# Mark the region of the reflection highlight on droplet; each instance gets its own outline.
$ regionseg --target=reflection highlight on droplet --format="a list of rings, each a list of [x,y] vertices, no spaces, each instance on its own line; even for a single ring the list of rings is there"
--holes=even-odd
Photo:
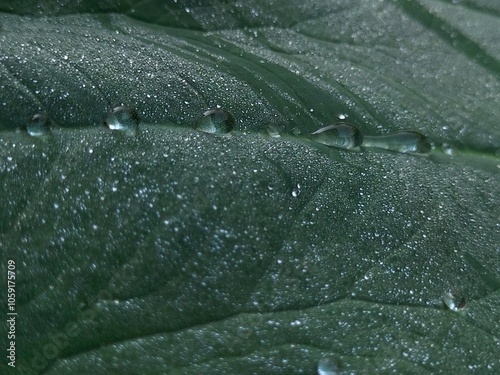
[[[363,136],[360,130],[356,126],[346,123],[338,123],[324,127],[310,134],[309,137],[316,142],[335,147],[345,149],[351,149],[357,147],[363,143]]]
[[[428,154],[432,149],[432,144],[426,136],[417,131],[398,131],[398,132],[377,136],[364,136],[362,147],[383,149],[403,153]]]
[[[139,117],[137,113],[134,109],[124,105],[118,105],[111,110],[106,116],[104,120],[104,125],[111,130],[116,131],[127,133],[134,133],[138,130],[139,122],[140,122]]]
[[[35,137],[43,137],[49,135],[51,131],[51,123],[48,117],[43,114],[35,114],[28,122],[26,125],[26,131],[30,136]]]
[[[195,129],[208,133],[219,133],[219,134],[232,132],[235,122],[234,117],[227,111],[221,108],[215,108],[206,111],[203,113],[203,117],[199,119],[195,126]]]

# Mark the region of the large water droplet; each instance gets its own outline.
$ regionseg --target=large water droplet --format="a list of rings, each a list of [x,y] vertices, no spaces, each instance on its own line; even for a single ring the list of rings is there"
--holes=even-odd
[[[214,108],[216,109],[211,109],[204,112],[203,117],[195,124],[195,129],[208,133],[228,133],[233,130],[235,121],[232,115],[227,111],[223,109],[219,108]]]
[[[336,375],[340,374],[340,369],[336,359],[329,355],[326,355],[320,359],[318,365],[318,375]]]
[[[46,136],[50,134],[51,126],[50,121],[46,115],[40,114],[36,114],[30,119],[26,125],[26,130],[28,134],[33,137],[41,137]]]
[[[339,124],[330,125],[322,128],[310,134],[310,138],[315,141],[326,145],[345,149],[349,149],[357,147],[363,142],[363,136],[360,130],[353,125],[346,123],[337,123]]]
[[[128,133],[134,133],[137,131],[139,123],[139,116],[135,110],[124,105],[120,105],[113,108],[106,116],[104,121],[105,126],[114,131],[118,131]]]
[[[363,146],[368,147],[384,149],[404,153],[428,154],[432,149],[432,145],[428,138],[420,132],[414,131],[401,131],[393,133],[379,136],[364,136]]]
[[[465,306],[466,303],[465,298],[461,293],[454,291],[448,291],[444,293],[442,297],[443,301],[448,308],[450,310],[456,312],[462,310]]]

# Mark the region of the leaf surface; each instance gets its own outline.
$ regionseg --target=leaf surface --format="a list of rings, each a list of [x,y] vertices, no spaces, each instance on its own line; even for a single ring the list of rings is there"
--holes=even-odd
[[[495,2],[399,1],[279,1],[255,2],[162,2],[77,4],[60,7],[50,2],[31,7],[0,2],[0,36],[0,176],[5,190],[0,201],[1,274],[7,274],[7,259],[16,260],[17,371],[1,363],[2,373],[39,374],[200,374],[315,374],[319,369],[348,373],[498,373],[500,362],[498,315],[500,301],[499,142],[499,10]],[[365,135],[377,135],[403,129],[419,130],[436,143],[431,157],[365,150],[354,152],[326,148],[307,139],[306,134],[344,118],[358,126]],[[100,126],[107,111],[120,102],[136,108],[142,120],[137,136],[118,135]],[[199,133],[191,127],[206,109],[219,105],[230,111],[236,120],[236,131],[224,135]],[[34,113],[46,113],[55,124],[51,137],[36,139],[19,130]],[[442,296],[449,292],[467,304],[459,311],[446,310]],[[266,133],[270,126],[283,136],[274,139]],[[2,312],[8,300],[2,292]]]

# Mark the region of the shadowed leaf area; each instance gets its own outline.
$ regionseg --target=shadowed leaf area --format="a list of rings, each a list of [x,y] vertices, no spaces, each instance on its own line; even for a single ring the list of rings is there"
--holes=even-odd
[[[5,355],[0,365],[1,374],[402,374],[500,373],[500,193],[499,156],[500,134],[500,9],[496,1],[288,1],[109,1],[99,2],[0,2],[0,179],[4,188],[0,200],[0,270],[3,281],[10,277],[15,263],[15,305],[1,292],[0,309],[4,318],[15,309],[15,323],[0,327],[2,348],[13,346],[8,336],[14,326],[15,366]],[[362,147],[400,130],[415,130],[427,136],[428,155],[414,155]],[[340,120],[356,125],[356,133],[346,126],[319,133],[323,139],[339,130],[356,136],[356,148],[345,150],[327,146],[329,141],[316,142],[307,135]]]

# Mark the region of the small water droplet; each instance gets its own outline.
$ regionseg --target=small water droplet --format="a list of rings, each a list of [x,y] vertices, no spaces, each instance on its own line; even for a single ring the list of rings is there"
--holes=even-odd
[[[291,195],[295,198],[299,196],[301,192],[301,185],[299,184],[298,183],[296,187],[292,189]]]
[[[336,359],[329,355],[325,355],[319,360],[318,367],[318,372],[317,370],[318,375],[336,375],[340,374],[340,369]]]
[[[227,111],[223,109],[219,108],[215,108],[206,111],[201,119],[195,124],[195,129],[208,133],[228,133],[232,131],[234,127],[235,121],[232,115]]]
[[[29,135],[33,137],[41,137],[49,135],[51,126],[50,121],[46,115],[40,114],[35,114],[29,121],[26,126],[26,130]]]
[[[268,125],[266,128],[267,132],[270,137],[277,138],[281,137],[281,136],[278,129],[275,127],[271,125]]]
[[[364,139],[363,146],[384,149],[404,153],[428,154],[432,149],[432,144],[426,136],[419,132],[415,131],[399,131],[391,134],[376,136],[366,136]]]
[[[451,144],[447,143],[443,143],[441,147],[444,154],[451,156],[455,153],[454,147]]]
[[[139,123],[139,116],[135,110],[124,105],[118,105],[111,110],[106,116],[103,124],[111,130],[116,131],[120,131],[126,133],[134,133],[137,131]]]
[[[322,128],[310,134],[310,138],[315,141],[330,146],[346,149],[357,147],[363,142],[363,136],[360,130],[353,125],[346,123],[337,123],[339,124],[330,125]]]
[[[454,291],[448,291],[444,293],[442,297],[443,301],[449,310],[456,312],[462,310],[465,306],[466,303],[465,298],[461,293]]]
[[[294,127],[291,132],[292,132],[293,135],[297,136],[303,133],[301,131],[298,127]]]

